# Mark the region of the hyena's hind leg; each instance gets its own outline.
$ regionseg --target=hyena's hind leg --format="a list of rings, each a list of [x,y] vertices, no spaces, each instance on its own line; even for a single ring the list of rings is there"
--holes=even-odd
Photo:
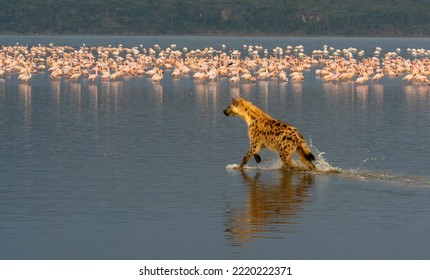
[[[290,169],[293,167],[291,161],[292,156],[294,152],[294,149],[290,148],[285,148],[279,152],[279,156],[280,156],[282,161],[285,168],[289,168]]]
[[[312,161],[316,160],[315,159],[315,156],[311,153],[310,152],[306,154],[304,150],[299,146],[297,149],[297,154],[298,154],[301,161],[311,170],[315,170],[316,168]]]

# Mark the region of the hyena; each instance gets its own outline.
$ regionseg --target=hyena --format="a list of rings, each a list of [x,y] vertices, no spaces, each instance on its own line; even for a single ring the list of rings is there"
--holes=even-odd
[[[250,102],[242,98],[236,99],[232,97],[232,103],[222,112],[227,116],[239,116],[248,124],[248,134],[250,141],[250,146],[240,165],[241,169],[253,155],[257,163],[261,163],[261,158],[258,153],[263,147],[279,153],[285,167],[292,168],[291,160],[293,153],[297,151],[300,159],[310,170],[314,170],[315,166],[312,162],[315,158],[302,136],[295,127],[279,120],[273,118],[254,105]]]

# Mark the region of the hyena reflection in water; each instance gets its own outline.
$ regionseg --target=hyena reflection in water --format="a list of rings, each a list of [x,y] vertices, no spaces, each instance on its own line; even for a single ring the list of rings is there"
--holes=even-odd
[[[315,166],[312,162],[315,158],[303,137],[296,128],[279,120],[273,118],[254,105],[250,102],[242,98],[236,99],[232,98],[232,103],[223,111],[226,116],[239,116],[248,124],[248,134],[250,141],[250,146],[248,151],[241,162],[240,167],[243,167],[253,155],[257,163],[261,163],[261,158],[258,152],[263,148],[267,148],[273,151],[278,152],[286,168],[292,168],[291,158],[296,151],[301,161],[311,170],[315,170]]]
[[[226,229],[233,246],[241,246],[260,237],[279,237],[285,234],[276,235],[276,232],[288,232],[294,230],[292,227],[297,221],[298,217],[310,195],[310,189],[313,184],[313,175],[310,173],[298,173],[283,169],[276,173],[265,173],[262,175],[258,172],[252,176],[249,175],[247,170],[241,170],[244,183],[248,188],[248,198],[244,204],[234,207],[228,214]],[[270,177],[275,174],[280,176],[276,178]]]

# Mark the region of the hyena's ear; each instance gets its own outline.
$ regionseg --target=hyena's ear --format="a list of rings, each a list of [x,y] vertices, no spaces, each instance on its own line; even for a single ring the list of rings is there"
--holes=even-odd
[[[232,105],[237,106],[239,104],[238,100],[232,97]]]
[[[248,101],[244,98],[242,97],[241,97],[239,99],[238,97],[238,102]]]

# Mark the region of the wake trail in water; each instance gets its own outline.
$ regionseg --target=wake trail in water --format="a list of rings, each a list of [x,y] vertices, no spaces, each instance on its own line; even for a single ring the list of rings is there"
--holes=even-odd
[[[430,187],[430,177],[393,174],[385,172],[357,169],[344,169],[332,166],[325,158],[325,153],[319,151],[313,146],[313,150],[317,151],[316,159],[314,163],[316,170],[311,171],[299,160],[293,159],[292,162],[293,167],[291,171],[296,172],[305,172],[317,175],[332,175],[351,180],[368,181],[366,182],[376,181],[401,185],[419,186],[426,187]],[[263,160],[259,165],[245,165],[243,170],[282,170],[284,166],[280,158],[275,159]],[[231,170],[240,169],[240,164],[228,164],[225,168]]]

